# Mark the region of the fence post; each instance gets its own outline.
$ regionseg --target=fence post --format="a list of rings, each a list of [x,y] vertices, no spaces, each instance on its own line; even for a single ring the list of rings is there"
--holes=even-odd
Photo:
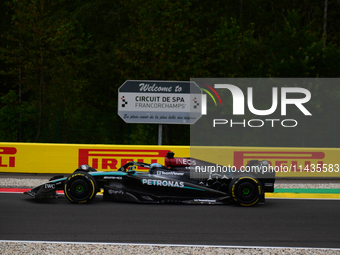
[[[60,109],[58,109],[58,144],[60,141]]]
[[[336,146],[336,118],[337,116],[335,112],[334,115],[334,129],[333,136],[334,142],[333,140],[334,146],[335,148]]]

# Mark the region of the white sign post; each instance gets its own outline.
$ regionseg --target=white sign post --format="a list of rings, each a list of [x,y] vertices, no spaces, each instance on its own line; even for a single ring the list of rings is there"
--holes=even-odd
[[[187,81],[168,81],[128,80],[119,88],[118,95],[118,114],[126,123],[163,124],[194,124],[202,115],[202,94],[201,90],[196,83]],[[159,145],[161,142],[161,134],[162,126],[159,126]]]

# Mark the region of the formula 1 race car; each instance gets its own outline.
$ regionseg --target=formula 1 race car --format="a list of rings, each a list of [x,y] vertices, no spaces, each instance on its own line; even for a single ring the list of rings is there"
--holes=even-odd
[[[61,176],[54,176],[48,182],[38,186],[24,193],[36,199],[58,198],[57,190],[63,190],[66,197],[71,203],[87,203],[94,199],[97,193],[103,191],[103,200],[145,203],[172,203],[195,204],[226,204],[233,203],[244,206],[251,206],[265,201],[265,192],[274,192],[275,171],[271,172],[264,168],[269,167],[269,163],[266,161],[251,160],[246,166],[252,170],[247,171],[235,170],[229,167],[220,167],[220,171],[210,168],[210,172],[202,169],[207,169],[207,162],[197,160],[188,158],[174,158],[174,152],[169,152],[165,158],[165,166],[157,163],[149,164],[141,162],[129,162],[116,171],[109,171],[101,172],[87,165],[82,165],[73,173],[67,177]],[[148,169],[148,172],[136,171],[136,167]]]

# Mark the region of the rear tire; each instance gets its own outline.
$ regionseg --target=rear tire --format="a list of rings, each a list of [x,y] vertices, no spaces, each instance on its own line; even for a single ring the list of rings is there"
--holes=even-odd
[[[236,178],[232,181],[229,187],[229,193],[231,197],[233,202],[242,206],[250,206],[254,205],[259,202],[260,199],[263,194],[263,192],[261,184],[256,178],[248,176],[244,176]]]
[[[96,180],[89,174],[85,172],[76,172],[69,176],[65,182],[64,189],[65,195],[70,202],[75,203],[87,203],[91,201],[91,200],[95,198],[97,191],[97,187]]]

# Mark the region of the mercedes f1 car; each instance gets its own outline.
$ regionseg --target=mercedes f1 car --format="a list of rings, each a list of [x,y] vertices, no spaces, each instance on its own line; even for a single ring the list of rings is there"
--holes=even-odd
[[[232,203],[244,206],[251,206],[265,201],[265,192],[274,192],[275,171],[271,172],[267,170],[263,171],[264,167],[270,167],[267,161],[252,160],[246,165],[253,170],[249,171],[236,170],[229,167],[220,168],[221,172],[210,167],[210,171],[206,171],[207,162],[186,158],[175,158],[173,152],[169,152],[165,158],[165,166],[156,163],[150,164],[131,161],[124,165],[117,171],[98,171],[88,165],[82,165],[70,175],[66,177],[60,175],[52,177],[48,182],[38,186],[24,193],[36,199],[58,198],[57,190],[63,190],[66,197],[71,203],[87,203],[94,199],[98,192],[103,192],[103,200],[145,203],[172,203],[195,204],[228,204]],[[147,169],[149,171],[137,171],[135,167]]]

